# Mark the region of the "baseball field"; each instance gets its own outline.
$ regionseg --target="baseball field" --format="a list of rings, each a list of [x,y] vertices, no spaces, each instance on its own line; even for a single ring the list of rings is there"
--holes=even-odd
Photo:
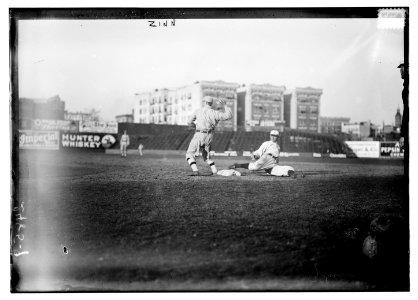
[[[282,158],[281,163],[303,171],[304,177],[291,178],[277,177],[245,171],[241,177],[204,176],[190,177],[191,171],[183,156],[171,153],[155,153],[148,151],[141,157],[132,153],[126,158],[110,154],[90,152],[26,151],[20,150],[15,199],[20,203],[13,211],[21,214],[13,226],[21,224],[22,236],[12,236],[12,245],[15,249],[12,288],[16,291],[315,291],[409,291],[409,271],[408,236],[408,192],[403,185],[403,160],[307,158]],[[386,242],[392,245],[390,255],[367,256],[363,251],[363,241],[370,233],[370,223],[377,217],[400,221],[395,238]],[[214,157],[219,170],[235,162],[246,162],[248,157]],[[210,168],[198,159],[199,170],[209,174]]]

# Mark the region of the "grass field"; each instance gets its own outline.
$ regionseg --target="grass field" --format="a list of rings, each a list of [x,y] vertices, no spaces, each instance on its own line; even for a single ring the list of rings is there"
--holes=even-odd
[[[20,151],[16,199],[22,203],[25,219],[24,238],[19,244],[28,254],[13,257],[16,278],[13,283],[16,291],[180,291],[316,290],[409,290],[408,253],[404,251],[389,259],[373,260],[362,253],[363,240],[368,234],[370,221],[379,216],[396,217],[408,222],[408,193],[403,187],[403,162],[399,160],[321,159],[286,158],[282,163],[304,171],[306,178],[280,178],[261,173],[243,172],[245,176],[239,177],[205,176],[189,177],[190,170],[184,158],[174,155],[148,154],[142,157],[131,155],[124,159],[116,155],[88,152]],[[246,158],[214,158],[219,170],[236,161],[245,162]],[[408,243],[406,226],[395,243]],[[200,169],[209,173],[209,167],[198,161]]]

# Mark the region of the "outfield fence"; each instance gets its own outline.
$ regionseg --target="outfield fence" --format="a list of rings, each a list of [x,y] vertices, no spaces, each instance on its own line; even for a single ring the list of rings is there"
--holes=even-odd
[[[281,134],[280,141],[281,157],[298,156],[302,154],[320,158],[320,157],[343,158],[349,157],[366,158],[404,158],[404,151],[397,141],[346,141],[334,136],[290,130],[286,130]],[[53,131],[38,130],[19,130],[19,149],[50,150],[93,150],[97,151],[112,150],[118,151],[120,147],[119,142],[122,134],[90,132]],[[240,132],[227,131],[215,133],[212,148],[212,156],[247,156],[269,138],[269,132]],[[137,150],[139,145],[143,145],[145,150],[177,151],[181,154],[185,152],[194,134],[194,130],[179,128],[169,134],[156,135],[153,131],[155,127],[151,127],[150,134],[130,134],[130,141],[129,150]]]

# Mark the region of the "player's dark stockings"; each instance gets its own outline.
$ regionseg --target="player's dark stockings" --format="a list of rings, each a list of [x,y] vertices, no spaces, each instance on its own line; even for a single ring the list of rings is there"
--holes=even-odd
[[[249,165],[249,163],[246,163],[238,164],[236,162],[235,167],[236,168],[241,168],[248,169]]]

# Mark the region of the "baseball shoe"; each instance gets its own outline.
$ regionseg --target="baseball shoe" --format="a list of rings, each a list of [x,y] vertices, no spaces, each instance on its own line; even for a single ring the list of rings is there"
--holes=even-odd
[[[190,176],[200,176],[199,171],[193,171],[192,175],[191,173]]]
[[[293,170],[289,170],[288,172],[288,176],[291,177],[295,177],[295,172]]]

